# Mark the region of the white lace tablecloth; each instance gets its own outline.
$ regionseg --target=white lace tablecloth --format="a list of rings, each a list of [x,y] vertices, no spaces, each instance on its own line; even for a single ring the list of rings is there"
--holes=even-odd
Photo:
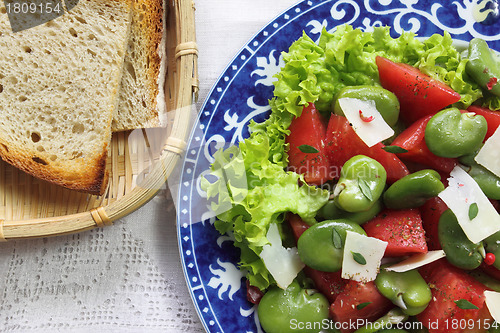
[[[162,190],[158,196],[138,211],[104,229],[97,229],[84,233],[47,239],[37,239],[0,243],[0,332],[204,332],[186,286],[178,253],[175,220],[175,209],[169,190]],[[282,11],[294,4],[296,0],[195,0],[199,59],[200,92],[198,110],[218,76],[236,53],[258,30]]]

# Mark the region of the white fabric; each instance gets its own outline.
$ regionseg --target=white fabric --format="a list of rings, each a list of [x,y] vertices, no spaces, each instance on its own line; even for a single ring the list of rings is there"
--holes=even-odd
[[[74,235],[0,243],[0,332],[203,332],[203,328],[198,318],[184,279],[178,253],[175,222],[175,209],[167,189],[140,210],[108,227]],[[200,95],[197,106],[198,110],[218,76],[236,53],[258,30],[282,11],[294,4],[296,0],[195,0],[199,57]]]

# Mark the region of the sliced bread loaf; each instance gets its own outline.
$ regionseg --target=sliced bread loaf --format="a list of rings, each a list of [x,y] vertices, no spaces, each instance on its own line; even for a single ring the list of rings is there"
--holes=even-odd
[[[98,194],[103,194],[107,182],[106,159],[111,136],[111,123],[117,104],[123,63],[130,26],[132,8],[131,0],[81,0],[70,12],[44,24],[15,33],[11,31],[5,8],[0,1],[0,157],[6,161],[34,176],[68,188]]]
[[[112,131],[122,131],[131,129],[161,126],[161,116],[165,110],[164,86],[166,66],[165,60],[166,56],[165,36],[166,32],[164,13],[166,6],[164,0],[133,0],[133,11],[131,28],[124,65],[124,72],[122,77],[118,110],[112,124]]]

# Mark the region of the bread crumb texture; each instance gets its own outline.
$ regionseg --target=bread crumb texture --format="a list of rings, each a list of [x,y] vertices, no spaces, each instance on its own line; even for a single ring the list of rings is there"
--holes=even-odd
[[[118,102],[117,98],[130,23],[131,0],[80,0],[78,4],[68,13],[44,24],[15,33],[11,31],[5,8],[0,2],[0,156],[8,162],[35,176],[74,189],[102,193],[105,182],[105,160],[111,136],[110,125]]]

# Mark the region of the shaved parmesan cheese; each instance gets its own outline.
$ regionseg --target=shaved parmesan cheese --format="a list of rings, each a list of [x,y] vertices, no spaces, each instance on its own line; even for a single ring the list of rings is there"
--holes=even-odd
[[[339,98],[339,104],[347,119],[358,136],[370,147],[394,135],[394,131],[385,121],[382,116],[376,108],[374,101],[366,101],[354,98]]]
[[[264,245],[260,255],[266,267],[275,280],[278,286],[283,289],[287,288],[297,275],[305,266],[300,259],[297,248],[287,248],[283,247],[281,237],[276,223],[271,223],[266,237],[271,244]]]
[[[457,218],[458,222],[466,235],[473,243],[477,243],[500,230],[500,216],[491,203],[471,176],[457,165],[452,171],[448,180],[449,186],[438,195],[447,205],[453,212]],[[476,204],[478,209],[477,214],[472,220],[469,217],[469,210],[472,204]]]
[[[500,177],[500,128],[499,126],[491,137],[487,139],[483,146],[478,153],[475,158],[476,162],[484,167],[497,176]]]
[[[342,278],[362,282],[374,281],[379,271],[381,261],[388,243],[375,238],[359,234],[351,231],[347,231],[344,249],[342,268]],[[365,258],[366,264],[360,264],[355,257],[358,254]]]
[[[435,251],[430,251],[425,253],[414,255],[405,260],[398,263],[385,268],[385,269],[389,271],[400,272],[404,272],[421,267],[425,265],[440,259],[446,256],[445,252],[442,250],[437,250]]]
[[[500,293],[492,291],[486,290],[484,293],[485,298],[485,302],[491,315],[496,322],[500,323]]]

